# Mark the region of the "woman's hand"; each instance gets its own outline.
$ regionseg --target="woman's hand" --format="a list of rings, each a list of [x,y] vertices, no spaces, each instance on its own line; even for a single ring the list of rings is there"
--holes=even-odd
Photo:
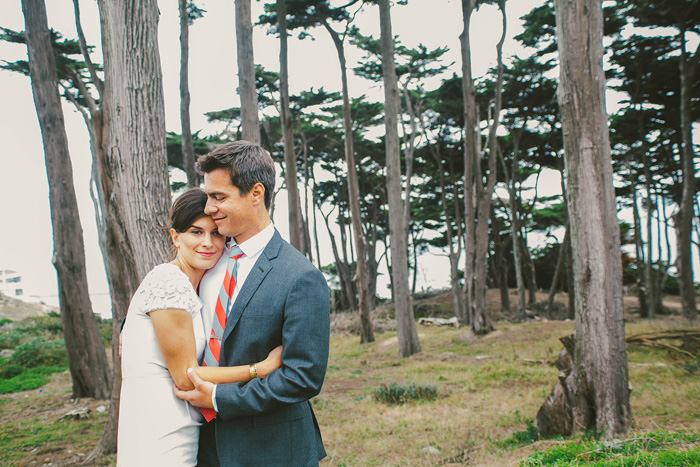
[[[276,369],[280,368],[282,363],[281,355],[282,355],[283,346],[278,346],[270,352],[267,358],[263,361],[257,364],[256,367],[259,378],[264,378],[270,373]]]

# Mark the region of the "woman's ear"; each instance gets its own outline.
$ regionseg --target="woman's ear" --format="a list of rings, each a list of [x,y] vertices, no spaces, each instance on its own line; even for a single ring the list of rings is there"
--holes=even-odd
[[[169,232],[173,245],[176,249],[179,248],[179,234],[175,229],[171,228],[170,227]]]

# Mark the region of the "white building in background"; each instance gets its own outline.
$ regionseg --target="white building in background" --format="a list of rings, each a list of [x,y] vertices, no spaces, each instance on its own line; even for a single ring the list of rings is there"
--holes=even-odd
[[[8,297],[15,298],[19,298],[23,296],[24,292],[21,275],[17,272],[12,270],[0,270],[0,293]]]

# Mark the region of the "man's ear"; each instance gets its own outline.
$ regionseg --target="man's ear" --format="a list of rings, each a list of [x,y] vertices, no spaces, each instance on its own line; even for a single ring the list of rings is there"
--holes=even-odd
[[[252,188],[250,192],[252,202],[255,205],[262,203],[264,203],[265,189],[262,183],[258,182]]]

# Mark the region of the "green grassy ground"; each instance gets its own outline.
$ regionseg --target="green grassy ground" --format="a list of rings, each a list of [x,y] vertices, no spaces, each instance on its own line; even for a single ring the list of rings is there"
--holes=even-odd
[[[358,336],[333,335],[328,373],[323,391],[313,402],[328,454],[323,466],[409,466],[458,465],[491,466],[606,466],[610,465],[669,466],[700,465],[700,373],[688,364],[689,358],[668,348],[662,349],[629,345],[629,370],[632,387],[631,400],[635,425],[630,434],[617,444],[606,445],[590,433],[574,435],[571,439],[537,440],[531,423],[557,377],[557,370],[550,364],[562,348],[557,338],[573,332],[573,322],[532,322],[520,324],[498,321],[495,332],[483,337],[473,336],[467,329],[418,327],[423,352],[406,359],[397,358],[397,338],[394,332],[378,333],[373,344],[360,345]],[[0,465],[72,465],[86,455],[98,440],[107,417],[95,409],[105,401],[70,401],[70,376],[64,372],[52,375],[50,384],[29,391],[0,395]],[[377,388],[394,383],[436,388],[437,399],[421,398],[400,404],[387,404],[376,397]],[[629,322],[626,327],[628,335],[655,330],[685,328],[684,322],[674,316],[652,321]],[[92,409],[87,419],[62,418],[64,414],[81,405]],[[101,465],[114,465],[114,456],[101,459]]]

